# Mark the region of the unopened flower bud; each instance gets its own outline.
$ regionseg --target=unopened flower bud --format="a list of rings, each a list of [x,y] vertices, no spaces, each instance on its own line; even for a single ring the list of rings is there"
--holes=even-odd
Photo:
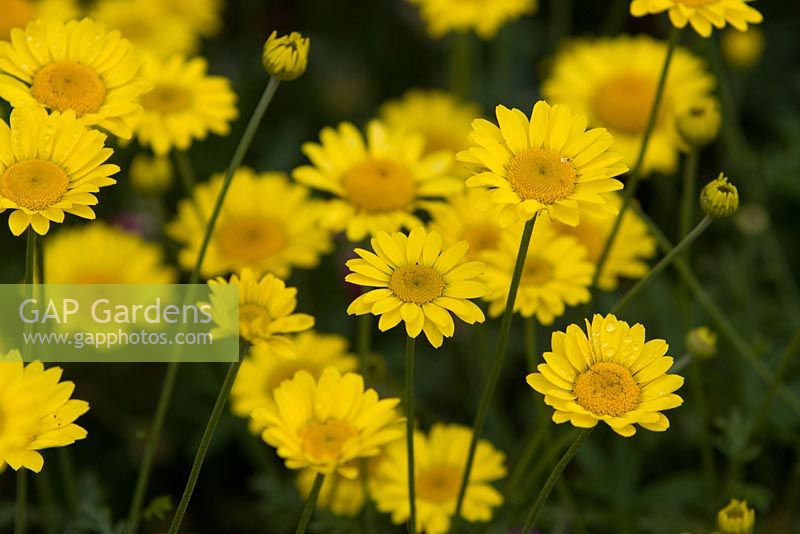
[[[262,59],[263,66],[270,75],[280,81],[291,81],[297,79],[306,71],[310,44],[310,40],[297,32],[293,32],[286,36],[278,36],[274,30],[265,43]]]
[[[729,504],[718,512],[717,521],[717,528],[721,534],[750,534],[754,531],[755,519],[755,510],[748,508],[746,501],[740,501],[736,499],[732,499]]]
[[[715,140],[719,132],[722,120],[718,102],[715,98],[707,97],[698,100],[689,106],[676,117],[676,127],[681,137],[688,145],[698,148],[705,146]]]
[[[707,359],[713,357],[717,351],[717,334],[712,330],[706,326],[702,326],[691,329],[687,334],[685,342],[686,349],[693,358],[700,359]]]
[[[739,203],[738,190],[721,172],[716,179],[708,183],[702,190],[700,194],[700,203],[703,210],[708,216],[715,218],[725,218],[730,216],[738,210]]]

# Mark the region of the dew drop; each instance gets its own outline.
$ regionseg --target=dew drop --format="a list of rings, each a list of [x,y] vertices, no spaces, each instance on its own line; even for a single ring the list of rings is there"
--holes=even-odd
[[[605,327],[606,332],[610,333],[615,332],[617,328],[615,323],[612,322],[608,322]]]

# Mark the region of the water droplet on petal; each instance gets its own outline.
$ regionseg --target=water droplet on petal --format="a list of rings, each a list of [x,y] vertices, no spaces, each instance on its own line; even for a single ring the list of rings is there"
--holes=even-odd
[[[605,327],[606,332],[607,332],[611,333],[616,331],[617,328],[615,323],[611,322],[608,322]]]

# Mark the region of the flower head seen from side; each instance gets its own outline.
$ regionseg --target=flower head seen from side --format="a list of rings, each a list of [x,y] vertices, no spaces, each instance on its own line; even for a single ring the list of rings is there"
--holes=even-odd
[[[163,249],[155,243],[149,243],[137,235],[99,221],[86,225],[67,228],[58,232],[45,242],[45,280],[52,284],[167,284],[174,283],[176,275],[175,271],[166,265]]]
[[[573,41],[561,49],[554,59],[552,73],[542,86],[542,95],[553,102],[569,105],[573,111],[586,115],[591,126],[606,128],[614,138],[614,149],[623,154],[625,164],[633,165],[636,161],[654,102],[661,70],[667,50],[667,43],[647,37],[623,35],[611,38],[589,39]],[[665,84],[664,93],[642,166],[643,175],[659,172],[670,175],[677,170],[680,150],[684,145],[675,126],[676,118],[688,105],[710,96],[716,82],[701,59],[682,47],[677,47],[673,55]]]
[[[586,320],[586,333],[574,324],[568,326],[566,332],[557,331],[552,334],[552,351],[544,353],[545,363],[539,364],[537,373],[527,375],[527,382],[535,390],[543,395],[545,403],[554,408],[553,421],[557,423],[571,422],[575,427],[590,428],[602,420],[619,435],[630,437],[636,433],[635,423],[650,431],[665,431],[669,426],[669,420],[660,411],[681,406],[683,399],[674,393],[683,385],[684,379],[678,375],[667,374],[673,363],[673,358],[665,355],[668,349],[666,342],[660,339],[645,341],[645,328],[640,323],[632,326],[610,314],[604,317],[596,314],[591,321]]]
[[[518,19],[523,16],[534,13],[538,8],[538,0],[472,0],[468,1],[456,0],[408,0],[418,6],[422,17],[427,24],[428,32],[433,38],[441,38],[452,32],[460,32],[473,31],[483,39],[490,39],[494,37],[502,26],[508,22]]]
[[[452,196],[463,190],[463,180],[450,175],[453,159],[452,152],[445,151],[424,155],[424,139],[422,135],[388,128],[378,121],[371,121],[366,128],[366,139],[351,123],[342,123],[337,129],[324,128],[320,135],[321,143],[304,143],[303,150],[313,164],[294,169],[293,177],[299,182],[337,197],[327,208],[323,223],[335,231],[345,230],[348,240],[356,242],[382,231],[391,232],[420,225],[421,221],[414,213],[420,201]]]
[[[310,190],[302,185],[291,182],[284,174],[275,172],[257,173],[243,166],[236,171],[210,242],[201,272],[206,276],[214,276],[249,268],[260,274],[271,273],[286,279],[294,268],[312,268],[318,266],[320,256],[332,249],[331,233],[319,225],[325,209],[324,201],[310,198]],[[192,200],[182,200],[178,206],[178,217],[167,226],[168,235],[183,246],[178,255],[179,263],[187,270],[193,268],[201,246],[205,228],[223,184],[223,175],[214,175],[210,181],[196,186]]]
[[[275,448],[289,469],[313,468],[317,473],[325,475],[336,473],[351,480],[359,475],[359,463],[353,460],[377,456],[383,446],[403,436],[403,418],[399,416],[396,408],[400,400],[396,398],[380,399],[374,389],[365,389],[363,377],[355,373],[342,374],[333,367],[327,367],[317,381],[307,371],[299,371],[292,379],[285,381],[275,390],[274,405],[255,410],[251,416],[259,426],[263,426],[262,440]]]
[[[635,18],[667,11],[672,24],[678,28],[683,28],[689,23],[698,34],[704,37],[710,37],[713,28],[722,29],[728,24],[743,32],[748,30],[748,24],[759,24],[763,19],[761,13],[747,4],[749,0],[632,0],[630,7],[630,12]]]
[[[143,112],[136,122],[134,130],[140,144],[151,148],[158,155],[167,155],[172,149],[187,150],[194,140],[204,140],[209,132],[222,136],[228,135],[231,122],[237,118],[236,96],[227,77],[207,75],[208,64],[204,58],[198,57],[187,59],[181,56],[172,56],[164,60],[149,58],[143,64],[142,74],[152,85],[153,89],[141,96]]]
[[[535,316],[541,324],[548,325],[565,312],[567,306],[575,306],[589,301],[591,297],[589,290],[594,270],[593,264],[587,257],[587,250],[572,236],[558,234],[541,219],[536,225],[526,259],[514,307],[514,311],[525,317]],[[493,317],[500,316],[505,308],[518,250],[521,231],[505,231],[496,251],[486,252],[483,257],[487,264],[485,279],[492,292],[484,299],[489,301],[489,315]]]
[[[474,120],[470,139],[475,146],[457,155],[461,161],[483,167],[485,171],[470,177],[466,182],[469,187],[490,188],[492,202],[502,207],[500,221],[505,227],[518,220],[527,221],[540,212],[546,212],[551,218],[574,226],[579,223],[582,214],[606,217],[618,212],[601,194],[622,189],[622,183],[613,178],[627,171],[621,155],[610,150],[614,140],[606,130],[600,128],[586,131],[587,120],[584,116],[572,113],[568,107],[561,105],[551,106],[543,100],[535,104],[530,119],[520,110],[497,106],[496,113],[499,126],[482,119]]]
[[[422,533],[441,534],[449,532],[472,435],[471,429],[460,425],[438,423],[433,425],[427,436],[420,432],[415,432],[414,443],[414,457],[417,530]],[[492,484],[506,476],[505,455],[486,440],[478,441],[474,463],[461,510],[461,517],[470,522],[487,522],[491,520],[494,509],[503,503],[503,496]],[[380,512],[390,513],[395,524],[406,522],[409,518],[407,452],[403,443],[390,445],[370,484],[370,491]]]
[[[23,106],[39,106],[51,111],[63,113],[70,111],[87,125],[100,127],[118,137],[128,139],[132,136],[131,123],[142,110],[139,100],[140,95],[149,89],[149,83],[139,74],[140,63],[132,44],[116,31],[106,31],[104,24],[88,19],[64,23],[54,20],[38,20],[30,23],[25,30],[13,29],[10,42],[0,42],[0,97],[8,101],[16,108]]]
[[[117,183],[110,176],[120,171],[118,166],[104,163],[112,154],[112,149],[105,147],[106,136],[100,132],[88,129],[77,119],[72,111],[48,115],[42,107],[23,107],[12,110],[9,126],[0,119],[0,212],[11,210],[8,223],[13,235],[21,235],[30,225],[37,234],[44,235],[49,231],[51,222],[62,223],[67,213],[87,219],[95,219],[95,214],[91,207],[99,202],[95,195],[99,189]]]
[[[15,470],[25,468],[38,473],[43,467],[44,460],[39,450],[69,445],[87,436],[86,430],[75,424],[75,420],[89,410],[89,403],[71,398],[75,387],[73,382],[61,381],[62,369],[55,366],[46,370],[41,362],[23,363],[19,352],[15,350],[0,358],[0,413],[3,417],[3,423],[0,427],[0,468],[7,464]]]
[[[717,528],[720,534],[753,534],[755,526],[755,510],[749,508],[746,500],[731,499],[728,505],[719,511],[717,517]]]
[[[38,19],[55,19],[66,21],[78,17],[78,9],[74,0],[4,0],[3,7],[3,15],[0,19],[0,40],[9,40],[12,29],[25,27],[30,21]]]
[[[603,269],[597,282],[597,287],[605,291],[614,291],[618,286],[620,278],[640,279],[650,271],[647,261],[656,255],[656,242],[644,223],[634,210],[627,210],[623,217],[616,237],[609,250]],[[587,259],[596,266],[602,253],[603,248],[611,233],[615,222],[614,218],[603,219],[585,216],[575,228],[557,222],[552,225],[558,234],[574,236],[587,252]],[[608,201],[618,208],[622,205],[622,197],[615,193],[607,197]]]
[[[442,150],[456,153],[469,147],[468,137],[473,119],[481,116],[480,109],[476,104],[464,102],[445,91],[412,89],[408,91],[399,99],[388,101],[381,107],[380,116],[388,128],[418,133],[424,136],[426,154]],[[470,171],[461,163],[455,161],[452,173],[466,177]]]
[[[271,76],[280,81],[293,81],[303,75],[307,68],[310,45],[310,39],[297,32],[292,32],[288,35],[278,36],[277,32],[273,31],[265,43],[262,56],[262,62],[265,69]]]
[[[211,303],[218,336],[237,335],[245,341],[264,350],[272,352],[276,356],[291,358],[295,357],[295,346],[288,334],[298,333],[314,327],[314,318],[307,314],[295,313],[297,302],[297,289],[293,287],[286,287],[285,282],[271,274],[260,276],[248,268],[244,268],[239,276],[235,274],[228,279],[219,277],[208,282],[211,289]],[[228,292],[215,291],[215,286],[238,285],[238,324],[231,324],[231,319],[236,316],[234,308],[236,303],[227,298]]]
[[[294,358],[280,357],[258,345],[254,346],[249,355],[243,360],[231,392],[231,409],[234,414],[246,418],[256,409],[266,406],[274,406],[274,392],[284,381],[292,378],[299,370],[307,371],[314,379],[318,379],[326,367],[333,367],[343,373],[355,370],[358,364],[357,358],[347,352],[347,339],[341,336],[332,334],[321,334],[311,330],[297,334],[291,338],[295,348]],[[264,429],[255,426],[255,420],[251,419],[251,430],[257,432]]]
[[[437,348],[442,345],[444,337],[453,337],[455,326],[451,313],[468,324],[484,322],[485,317],[479,307],[469,300],[481,297],[488,293],[488,288],[480,279],[486,265],[477,261],[462,262],[469,245],[463,241],[442,250],[440,234],[417,227],[407,236],[398,232],[391,234],[382,232],[370,241],[374,252],[358,248],[354,251],[360,258],[348,260],[347,265],[351,272],[344,279],[353,284],[374,288],[355,299],[348,308],[348,314],[362,315],[371,313],[380,316],[379,329],[384,332],[404,321],[408,336],[415,338],[423,332],[431,345]]]
[[[470,260],[481,260],[486,252],[499,250],[503,234],[508,231],[499,224],[498,208],[485,210],[479,208],[482,204],[491,203],[487,191],[471,188],[462,194],[452,197],[445,203],[439,203],[428,208],[431,215],[430,229],[440,233],[442,237],[442,246],[448,247],[465,240],[469,246],[465,257]]]

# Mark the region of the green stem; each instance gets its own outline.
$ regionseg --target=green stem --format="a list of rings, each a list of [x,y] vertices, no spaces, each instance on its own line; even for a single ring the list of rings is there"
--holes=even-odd
[[[623,309],[656,278],[658,274],[666,268],[671,263],[676,260],[678,255],[690,245],[710,224],[713,220],[709,216],[705,216],[698,224],[678,245],[670,250],[647,275],[646,277],[638,281],[626,294],[613,309],[612,313],[617,314]]]
[[[201,471],[207,453],[223,411],[228,399],[242,361],[249,349],[249,343],[240,341],[240,355],[238,360],[230,364],[225,378],[219,392],[198,447],[186,485],[169,529],[169,534],[177,534],[188,506]]]
[[[529,372],[535,372],[538,360],[537,341],[537,324],[534,316],[525,317],[524,330],[525,351]]]
[[[24,284],[29,285],[34,284],[35,278],[35,261],[37,244],[37,234],[30,226],[27,231],[26,239],[26,258],[24,280]]]
[[[457,32],[452,35],[450,41],[449,73],[450,77],[450,89],[452,93],[465,100],[470,100],[471,96],[472,57],[473,59],[471,36],[468,32]]]
[[[357,322],[357,331],[356,348],[360,363],[360,374],[366,378],[368,373],[370,349],[371,344],[372,322],[371,315],[367,314],[358,317]]]
[[[43,527],[48,533],[55,534],[59,532],[57,522],[57,510],[53,491],[51,475],[50,471],[44,471],[33,478],[36,485],[38,499],[43,509],[42,518]]]
[[[203,218],[203,212],[194,195],[194,191],[197,181],[195,172],[188,154],[186,151],[181,151],[175,150],[174,155],[175,165],[178,177],[185,195],[189,199],[201,221]]]
[[[478,441],[481,435],[487,414],[499,380],[506,354],[507,343],[510,332],[516,299],[537,215],[525,223],[520,242],[505,308],[501,323],[499,335],[495,353],[487,380],[479,402],[478,409],[473,423],[471,441],[461,481],[451,529],[454,533],[458,522],[473,463]]]
[[[542,487],[523,527],[522,534],[526,534],[532,531],[539,514],[553,487],[566,467],[595,428],[594,427],[581,430],[567,451],[563,454],[561,458],[552,470],[545,483]]]
[[[551,0],[550,5],[551,22],[550,25],[550,50],[557,50],[562,40],[566,36],[570,35],[571,31],[572,13],[572,0]]]
[[[408,476],[409,510],[408,532],[411,534],[416,534],[416,510],[415,487],[414,444],[414,363],[415,339],[409,336],[407,339],[405,355],[405,391],[404,398],[406,417],[407,472]]]
[[[697,174],[699,159],[699,151],[692,148],[686,157],[684,168],[679,223],[679,238],[685,237],[689,232],[692,226],[692,220],[694,216],[694,207],[698,197],[696,189]],[[683,253],[688,263],[690,254],[688,249]]]
[[[596,287],[608,257],[612,244],[618,233],[624,216],[634,198],[643,173],[642,171],[646,153],[658,116],[658,111],[660,107],[666,85],[666,81],[671,61],[681,33],[680,29],[673,27],[671,32],[666,55],[660,75],[653,104],[635,163],[624,191],[622,205],[616,218],[610,234],[605,243],[597,264],[591,287]]]
[[[793,359],[800,348],[800,326],[797,326],[783,354],[774,374],[774,378],[767,392],[761,402],[751,425],[749,433],[751,435],[757,431],[763,422],[771,404],[782,381],[791,364]]]
[[[133,534],[137,532],[142,507],[152,467],[155,449],[159,441],[174,389],[179,367],[177,359],[168,363],[159,398],[140,466],[129,514],[127,533]],[[277,79],[271,78],[239,142],[229,165],[211,217],[206,225],[204,237],[195,265],[190,277],[190,284],[198,283],[203,262],[219,215],[234,174],[240,165],[252,142],[255,133],[280,83]]]
[[[77,494],[75,486],[76,482],[76,478],[73,459],[71,449],[67,447],[58,447],[59,472],[63,490],[65,497],[67,509],[70,515],[74,517],[77,511]]]
[[[762,380],[769,384],[773,384],[775,377],[769,368],[749,345],[736,328],[728,319],[723,310],[718,307],[683,259],[679,257],[674,260],[676,269],[695,297],[711,319],[716,325],[719,332]],[[655,223],[641,210],[637,210],[638,215],[645,223],[658,242],[659,246],[664,252],[669,253],[672,249],[672,244]],[[800,415],[800,397],[784,385],[779,383],[775,393],[791,408]]]
[[[304,534],[309,523],[319,497],[324,481],[324,475],[318,472],[315,476],[311,490],[305,504],[302,514],[295,532],[295,534]]]
[[[45,284],[45,274],[44,267],[45,269],[44,256],[44,239],[42,238],[36,240],[35,253],[35,260],[36,268],[35,277],[36,283],[41,284]]]
[[[534,459],[541,443],[546,434],[546,430],[549,425],[543,420],[538,426],[528,443],[513,469],[508,477],[503,489],[503,494],[507,496],[514,494],[520,481],[527,471],[528,467]]]
[[[14,534],[23,534],[26,532],[27,522],[27,469],[21,466],[17,473],[16,500],[16,507],[14,527]]]
[[[700,444],[702,460],[702,469],[705,487],[707,495],[714,495],[714,490],[716,483],[716,470],[710,432],[709,431],[709,413],[704,382],[704,377],[701,362],[697,360],[693,360],[689,367],[690,379],[692,390],[692,395],[695,400],[699,422]],[[707,499],[707,504],[712,506],[713,500]]]

